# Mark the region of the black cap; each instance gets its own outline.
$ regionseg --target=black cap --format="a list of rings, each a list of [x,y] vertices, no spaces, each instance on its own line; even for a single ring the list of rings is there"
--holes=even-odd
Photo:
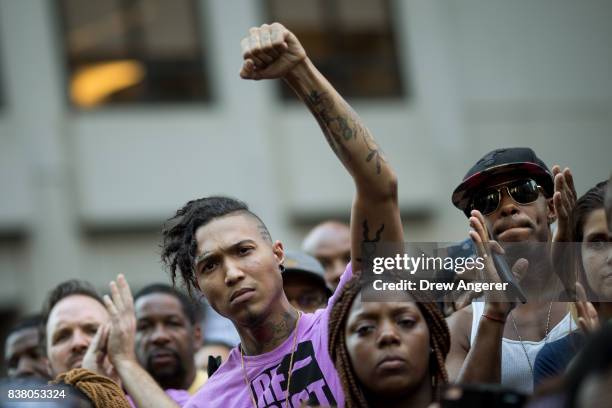
[[[452,201],[455,206],[460,209],[469,217],[469,207],[472,195],[481,188],[494,180],[498,180],[502,177],[507,176],[511,178],[527,177],[536,181],[542,188],[547,197],[552,197],[554,190],[554,178],[546,165],[535,153],[531,148],[518,147],[514,148],[505,148],[493,150],[485,155],[468,171],[460,185],[455,189],[452,195]]]
[[[331,294],[328,289],[324,278],[324,269],[320,262],[315,258],[305,253],[298,251],[287,250],[284,254],[285,255],[283,264],[284,266],[284,270],[282,274],[283,277],[301,275],[309,278],[318,283],[321,287],[325,289],[326,293]]]

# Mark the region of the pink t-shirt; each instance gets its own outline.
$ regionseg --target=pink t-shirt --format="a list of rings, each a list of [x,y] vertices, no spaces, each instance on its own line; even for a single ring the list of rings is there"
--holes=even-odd
[[[183,407],[187,401],[192,397],[187,390],[181,389],[167,389],[163,391],[176,403],[181,407]],[[131,407],[137,408],[137,406],[129,395],[126,394],[126,397]]]
[[[243,356],[251,392],[247,387],[241,364],[240,352],[237,347],[232,349],[227,361],[210,377],[206,383],[186,404],[186,408],[200,407],[205,408],[249,408],[253,406],[251,391],[257,403],[257,408],[270,407],[285,407],[287,380],[294,337],[293,332],[282,344],[272,351],[257,356]],[[303,400],[314,405],[344,407],[344,395],[338,375],[328,352],[328,326],[330,311],[342,287],[352,276],[352,268],[349,262],[334,295],[330,299],[326,308],[311,314],[303,314],[299,322],[297,346],[295,351],[290,386],[289,407],[300,407]]]

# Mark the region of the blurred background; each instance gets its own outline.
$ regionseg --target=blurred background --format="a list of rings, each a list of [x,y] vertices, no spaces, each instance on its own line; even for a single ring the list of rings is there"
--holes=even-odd
[[[347,98],[373,132],[399,176],[401,205],[407,241],[458,241],[467,237],[467,220],[450,202],[450,194],[470,166],[484,153],[498,147],[531,146],[550,167],[556,163],[572,168],[579,194],[610,175],[612,168],[612,2],[605,0],[405,0],[0,0],[0,334],[19,314],[39,310],[48,289],[68,278],[85,278],[103,290],[116,273],[125,273],[134,289],[155,281],[168,281],[159,260],[160,224],[190,199],[217,193],[246,200],[287,248],[298,248],[307,229],[327,218],[348,219],[353,189],[350,177],[335,158],[310,113],[279,83],[240,80],[241,56],[240,41],[250,27],[277,20],[295,32],[318,67]]]

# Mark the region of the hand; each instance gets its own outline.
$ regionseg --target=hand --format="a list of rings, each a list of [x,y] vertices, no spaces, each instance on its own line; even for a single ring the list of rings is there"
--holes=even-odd
[[[565,244],[573,241],[572,233],[571,216],[576,200],[576,192],[574,186],[572,173],[566,167],[562,172],[560,166],[554,165],[552,169],[554,180],[553,206],[554,206],[557,223],[557,227],[554,235],[550,253],[551,262],[558,277],[559,276],[569,298],[574,296],[574,283],[576,280],[575,271],[573,267],[576,254],[575,249],[571,244]]]
[[[255,80],[280,78],[285,76],[297,65],[306,59],[306,54],[302,46],[294,34],[278,23],[274,23],[270,25],[264,24],[258,28],[254,27],[249,30],[249,36],[245,37],[241,42],[244,60],[240,75],[243,79],[251,79]]]
[[[589,334],[598,330],[600,326],[599,318],[596,310],[592,303],[587,301],[585,289],[578,281],[576,284],[577,300],[575,303],[577,312],[579,326],[585,334]]]
[[[110,282],[111,297],[104,295],[104,302],[111,317],[110,321],[107,345],[108,354],[114,366],[125,360],[130,361],[136,361],[135,352],[135,343],[136,321],[134,310],[132,295],[128,284],[124,277],[121,273],[117,278],[117,281]]]
[[[108,325],[100,325],[87,350],[82,361],[82,368],[84,368],[102,375],[105,375],[104,364],[107,356],[106,351],[106,342],[108,338]]]
[[[503,255],[505,251],[496,241],[490,240],[489,235],[484,217],[479,211],[473,210],[469,219],[470,227],[473,229],[468,233],[474,243],[477,251],[478,256],[484,258],[485,267],[483,270],[485,276],[482,277],[485,282],[501,282],[493,260],[492,253],[493,252]],[[502,298],[491,299],[491,294],[485,297],[485,313],[505,319],[515,305],[511,302],[503,302],[499,300]],[[519,258],[512,267],[512,272],[517,280],[520,282],[522,275],[527,271],[528,263],[527,259]]]
[[[107,349],[108,336],[110,327],[109,324],[105,324],[98,327],[98,329],[84,356],[81,367],[96,373],[110,378],[121,385],[119,377],[116,371],[108,358]]]
[[[559,165],[554,165],[552,169],[554,180],[554,186],[553,203],[557,219],[557,228],[552,242],[568,242],[572,241],[572,229],[570,217],[576,202],[577,195],[574,186],[573,177],[569,168],[565,168],[562,172]]]
[[[482,292],[478,292],[474,290],[466,290],[460,293],[455,290],[452,294],[452,300],[454,303],[454,310],[460,310],[467,306],[471,304],[473,300],[481,296],[482,296]],[[462,273],[456,276],[455,282],[463,281],[466,283],[474,282],[478,282],[482,281],[482,271],[475,264],[473,267],[469,268],[466,267],[466,270]]]

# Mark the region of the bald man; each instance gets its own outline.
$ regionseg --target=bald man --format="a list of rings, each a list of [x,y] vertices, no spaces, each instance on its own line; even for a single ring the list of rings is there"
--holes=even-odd
[[[302,247],[303,251],[314,257],[323,265],[325,272],[324,276],[326,283],[331,290],[335,291],[341,276],[350,260],[350,230],[348,225],[337,221],[326,221],[314,227],[307,235],[303,242]]]

